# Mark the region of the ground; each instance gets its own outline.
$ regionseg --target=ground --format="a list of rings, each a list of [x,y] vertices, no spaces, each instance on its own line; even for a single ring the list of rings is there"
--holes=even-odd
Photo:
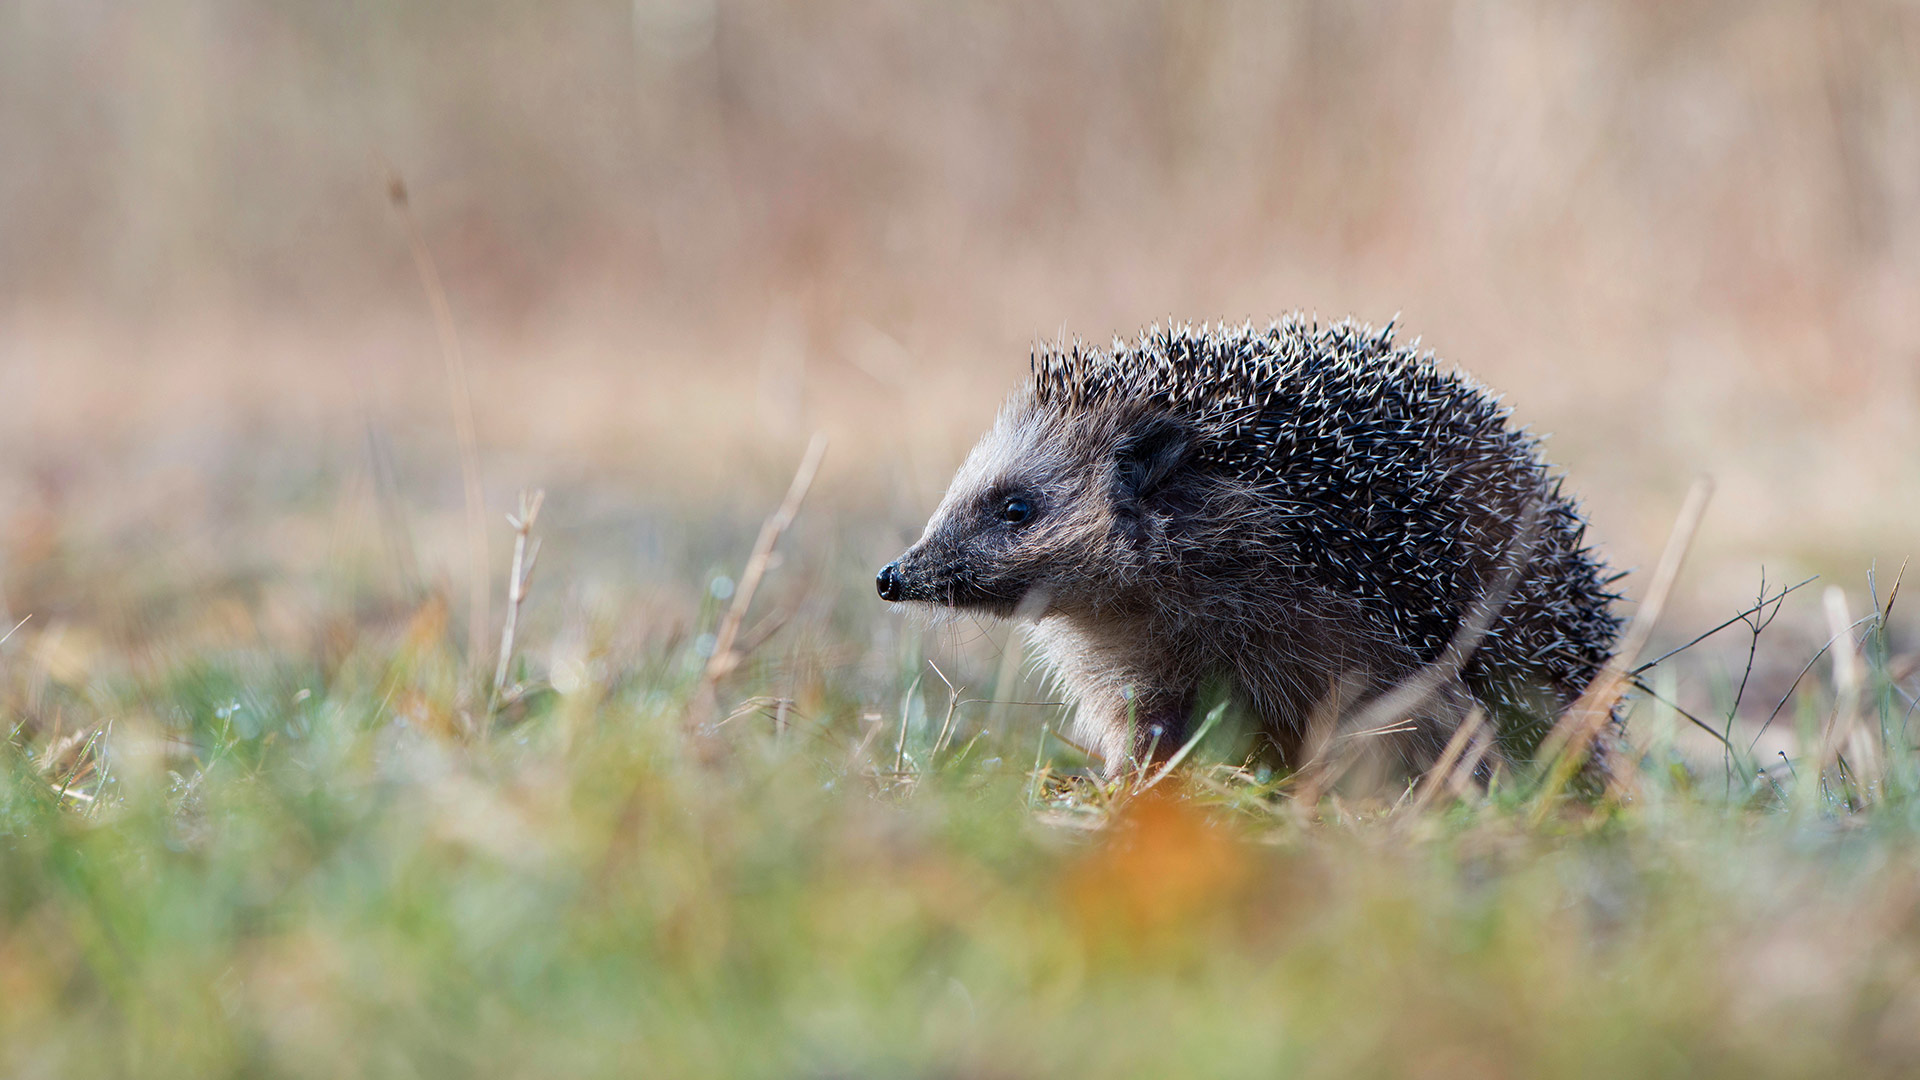
[[[373,492],[320,479],[281,513],[332,519],[332,563],[302,576],[283,565],[235,567],[188,595],[63,533],[26,581],[38,601],[5,654],[6,778],[0,805],[0,1058],[8,1075],[516,1075],[803,1076],[1902,1075],[1920,1061],[1920,784],[1903,724],[1913,682],[1870,617],[1799,684],[1776,724],[1814,735],[1845,714],[1865,733],[1821,779],[1815,741],[1766,773],[1736,727],[1737,754],[1702,750],[1673,709],[1637,694],[1629,721],[1637,781],[1598,800],[1545,793],[1537,771],[1503,774],[1492,791],[1304,790],[1298,778],[1239,770],[1226,743],[1201,743],[1178,770],[1102,782],[1058,731],[1062,713],[989,624],[926,624],[871,597],[869,562],[834,541],[856,519],[849,508],[803,502],[736,634],[739,664],[723,672],[709,663],[753,545],[754,521],[629,514],[596,540],[568,527],[589,495],[551,492],[531,532],[542,541],[505,684],[492,682],[512,529],[492,527],[494,623],[475,659],[449,582],[408,570],[406,514],[381,526]],[[1705,656],[1717,637],[1650,674],[1671,696],[1725,677]],[[1785,598],[1787,620],[1817,617],[1811,586]]]

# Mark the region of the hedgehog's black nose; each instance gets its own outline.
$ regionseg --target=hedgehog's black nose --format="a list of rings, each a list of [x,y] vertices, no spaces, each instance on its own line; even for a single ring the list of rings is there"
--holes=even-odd
[[[886,565],[880,570],[876,578],[876,585],[879,596],[886,601],[899,601],[902,596],[902,586],[897,562]]]

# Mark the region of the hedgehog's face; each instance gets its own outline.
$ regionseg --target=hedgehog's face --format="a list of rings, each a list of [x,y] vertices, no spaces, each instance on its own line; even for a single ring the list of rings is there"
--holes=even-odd
[[[1163,480],[1185,454],[1188,441],[1178,429],[1160,423],[1117,427],[1085,417],[1065,419],[1016,404],[1003,412],[996,426],[969,454],[918,542],[878,574],[877,587],[883,600],[928,603],[1007,616],[1081,611],[1113,598],[1136,561],[1129,545],[1130,505]]]

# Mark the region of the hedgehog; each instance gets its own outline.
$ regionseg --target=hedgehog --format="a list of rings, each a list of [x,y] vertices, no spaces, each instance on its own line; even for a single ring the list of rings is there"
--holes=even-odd
[[[1431,768],[1471,709],[1480,708],[1496,736],[1487,762],[1525,760],[1606,661],[1619,626],[1603,564],[1585,541],[1586,521],[1532,436],[1489,389],[1381,330],[1349,320],[1323,327],[1296,314],[1266,326],[1159,325],[1103,350],[1078,343],[1034,350],[1029,376],[965,460],[918,541],[876,575],[881,599],[1021,620],[1074,709],[1076,732],[1110,772],[1171,755],[1193,735],[1202,712],[1228,702],[1250,727],[1260,756],[1296,769],[1327,716],[1353,718],[1390,691],[1426,680],[1382,735],[1395,760],[1414,773]]]

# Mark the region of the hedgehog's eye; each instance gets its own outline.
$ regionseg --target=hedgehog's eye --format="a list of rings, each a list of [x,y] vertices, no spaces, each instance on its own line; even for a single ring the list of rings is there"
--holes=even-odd
[[[1033,512],[1031,504],[1025,499],[1016,496],[1007,498],[1002,504],[999,513],[1001,520],[1007,523],[1016,525],[1023,524],[1031,518]]]

